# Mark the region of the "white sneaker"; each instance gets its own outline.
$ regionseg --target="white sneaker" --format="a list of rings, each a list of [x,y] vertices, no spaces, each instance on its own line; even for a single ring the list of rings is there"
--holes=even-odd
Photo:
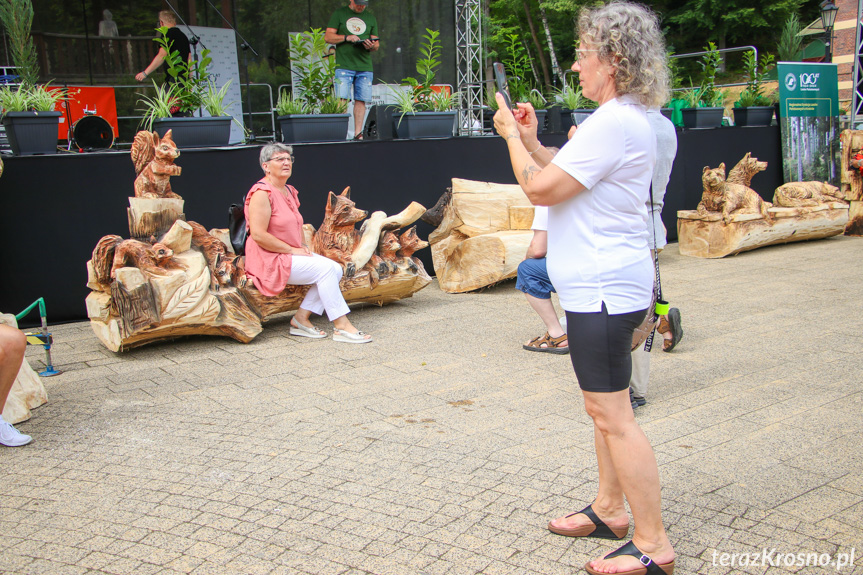
[[[32,441],[32,437],[21,433],[10,424],[0,417],[0,445],[14,447],[26,445]]]

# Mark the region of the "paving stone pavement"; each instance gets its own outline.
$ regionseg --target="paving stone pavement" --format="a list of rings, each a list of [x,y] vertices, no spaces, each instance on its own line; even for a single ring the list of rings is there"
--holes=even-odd
[[[539,334],[541,325],[511,281],[474,294],[448,295],[434,283],[412,298],[388,306],[355,308],[351,320],[376,337],[370,346],[289,337],[288,315],[277,318],[249,345],[214,337],[187,338],[115,354],[101,347],[86,323],[53,326],[55,363],[64,374],[44,380],[50,401],[17,427],[35,438],[24,448],[0,448],[0,573],[222,574],[568,574],[620,543],[559,537],[545,530],[547,520],[591,503],[597,484],[591,425],[567,357],[522,351],[521,343]],[[840,237],[762,249],[719,260],[684,258],[673,243],[660,257],[665,294],[682,313],[685,338],[671,354],[654,350],[648,403],[636,415],[656,450],[663,488],[663,516],[678,555],[676,574],[863,573],[863,461],[860,436],[863,405],[863,240]],[[830,566],[787,566],[779,554],[819,554]],[[30,348],[27,357],[37,371],[44,366],[42,348]],[[837,570],[835,561],[854,551],[856,564]]]

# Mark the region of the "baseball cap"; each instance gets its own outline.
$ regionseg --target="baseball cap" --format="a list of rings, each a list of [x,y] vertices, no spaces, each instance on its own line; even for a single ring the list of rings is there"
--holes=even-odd
[[[368,4],[368,0],[354,0],[354,2],[356,5],[360,5],[367,6]]]

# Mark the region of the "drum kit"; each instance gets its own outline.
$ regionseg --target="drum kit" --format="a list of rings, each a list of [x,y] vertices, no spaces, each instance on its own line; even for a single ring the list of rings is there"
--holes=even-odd
[[[109,149],[113,146],[115,135],[111,124],[106,120],[97,114],[95,110],[89,110],[85,107],[83,111],[84,115],[73,123],[71,128],[68,149],[71,150],[73,145],[80,151],[89,151],[105,149]]]
[[[114,140],[114,134],[110,123],[101,117],[92,112],[79,119],[73,124],[72,131],[72,138],[69,145],[70,149],[73,144],[80,150],[103,149],[107,149],[112,147]]]

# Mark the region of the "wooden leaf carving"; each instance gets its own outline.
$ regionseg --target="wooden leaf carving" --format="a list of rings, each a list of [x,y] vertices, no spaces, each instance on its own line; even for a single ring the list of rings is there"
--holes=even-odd
[[[181,286],[174,294],[165,307],[162,314],[163,319],[168,319],[180,317],[193,310],[209,292],[210,275],[208,270],[205,267],[205,271],[198,276],[195,280],[188,284]]]

